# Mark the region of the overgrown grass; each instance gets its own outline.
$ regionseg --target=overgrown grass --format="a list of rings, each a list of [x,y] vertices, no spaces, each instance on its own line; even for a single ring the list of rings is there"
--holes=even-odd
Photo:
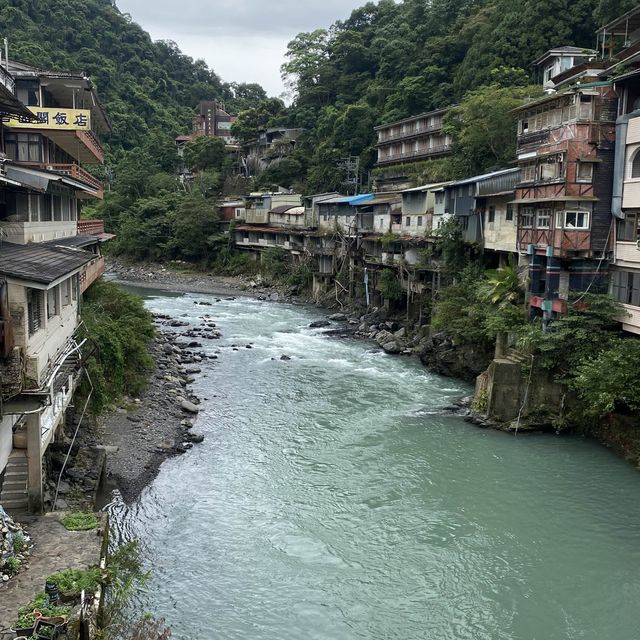
[[[98,521],[96,515],[91,512],[74,512],[64,517],[62,521],[63,525],[67,530],[74,531],[85,531],[95,529],[98,525]]]
[[[60,593],[66,597],[71,597],[80,596],[81,592],[84,591],[89,594],[93,594],[102,580],[102,573],[99,568],[95,567],[87,569],[81,570],[72,569],[68,569],[51,575],[47,578],[47,582],[52,582],[56,584]]]

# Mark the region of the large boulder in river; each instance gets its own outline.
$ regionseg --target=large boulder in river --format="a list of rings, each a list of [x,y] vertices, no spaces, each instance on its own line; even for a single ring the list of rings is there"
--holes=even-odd
[[[401,352],[403,348],[395,341],[391,341],[382,345],[382,349],[387,353],[393,354],[397,354]]]
[[[381,346],[394,340],[394,336],[391,332],[384,330],[376,333],[374,340]]]
[[[494,350],[493,346],[478,344],[455,344],[450,337],[441,332],[430,335],[424,342],[424,347],[420,357],[423,364],[435,372],[445,376],[461,378],[472,383],[478,375],[487,369],[493,358]]]
[[[336,321],[345,321],[348,319],[347,318],[346,314],[342,313],[336,313],[329,316],[329,320]]]
[[[319,320],[311,322],[308,326],[310,328],[320,328],[325,327],[330,325],[330,322],[327,320]]]

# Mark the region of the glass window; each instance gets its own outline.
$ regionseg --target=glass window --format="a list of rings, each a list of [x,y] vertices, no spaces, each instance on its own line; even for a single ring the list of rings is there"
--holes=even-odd
[[[17,98],[24,104],[28,106],[39,106],[39,80],[16,80],[16,88]]]
[[[408,215],[405,220],[405,226],[409,227],[411,224],[411,219]]]
[[[562,155],[552,156],[544,160],[539,166],[539,176],[540,180],[551,180],[558,179],[563,177],[563,168]]]
[[[53,217],[54,221],[62,221],[62,199],[60,195],[52,195],[52,203]]]
[[[62,301],[62,307],[67,306],[71,304],[72,294],[72,278],[70,278],[63,282],[61,287]]]
[[[512,203],[507,205],[506,216],[506,221],[513,221],[514,216],[513,213],[513,207]]]
[[[571,229],[589,229],[589,213],[582,211],[566,211],[564,218],[564,228]]]
[[[640,148],[635,154],[632,161],[631,178],[640,178]]]
[[[47,291],[47,317],[51,318],[54,316],[59,314],[58,301],[58,291],[59,287],[57,286]]]
[[[617,222],[617,240],[624,242],[635,242],[640,238],[640,234],[638,233],[640,222],[640,216],[634,213],[626,213],[624,219]]]
[[[576,180],[579,182],[586,182],[591,183],[593,178],[593,163],[583,162],[578,161],[576,171]]]
[[[535,163],[529,163],[521,166],[521,171],[520,182],[531,182],[535,181],[536,177],[536,167]]]
[[[419,226],[419,227],[423,225],[423,218],[422,216],[418,216],[417,219],[417,226]]]
[[[540,229],[546,229],[550,228],[551,221],[551,217],[552,213],[550,209],[539,209],[536,214],[536,227]]]
[[[640,272],[616,271],[612,271],[612,295],[616,301],[626,304],[640,306]]]
[[[435,202],[439,204],[443,203],[444,201],[444,192],[436,192],[435,197]]]
[[[488,212],[488,222],[492,224],[495,220],[495,206],[490,206]]]
[[[532,228],[534,220],[534,211],[532,207],[522,207],[520,210],[520,223],[523,228]]]

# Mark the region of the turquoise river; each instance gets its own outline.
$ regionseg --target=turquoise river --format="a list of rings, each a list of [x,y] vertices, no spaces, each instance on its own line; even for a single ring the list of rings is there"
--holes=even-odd
[[[129,509],[113,506],[113,523],[123,538],[135,536],[142,541],[145,564],[154,574],[139,606],[166,618],[175,638],[199,640],[417,640],[632,640],[640,638],[640,477],[637,471],[593,441],[549,435],[507,435],[470,426],[458,417],[439,415],[438,409],[471,391],[465,384],[431,374],[412,358],[386,355],[367,342],[333,337],[306,326],[323,314],[309,308],[244,299],[217,301],[212,295],[147,295],[148,308],[199,324],[202,313],[210,313],[224,334],[222,340],[204,342],[205,351],[220,352],[219,359],[204,365],[193,389],[203,400],[196,426],[207,438],[186,454],[165,462],[157,479]],[[212,301],[210,308],[193,305],[196,299]]]

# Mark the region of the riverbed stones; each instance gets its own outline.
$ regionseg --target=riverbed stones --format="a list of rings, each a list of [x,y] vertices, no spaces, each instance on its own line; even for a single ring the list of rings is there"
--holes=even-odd
[[[392,354],[397,354],[402,351],[402,347],[398,345],[397,341],[391,341],[382,345],[383,350],[387,353]]]
[[[198,413],[200,410],[198,406],[192,402],[188,401],[190,400],[183,399],[180,405],[182,409],[190,413]]]
[[[334,321],[345,321],[348,319],[347,318],[346,314],[342,313],[336,313],[329,316],[329,320]]]

